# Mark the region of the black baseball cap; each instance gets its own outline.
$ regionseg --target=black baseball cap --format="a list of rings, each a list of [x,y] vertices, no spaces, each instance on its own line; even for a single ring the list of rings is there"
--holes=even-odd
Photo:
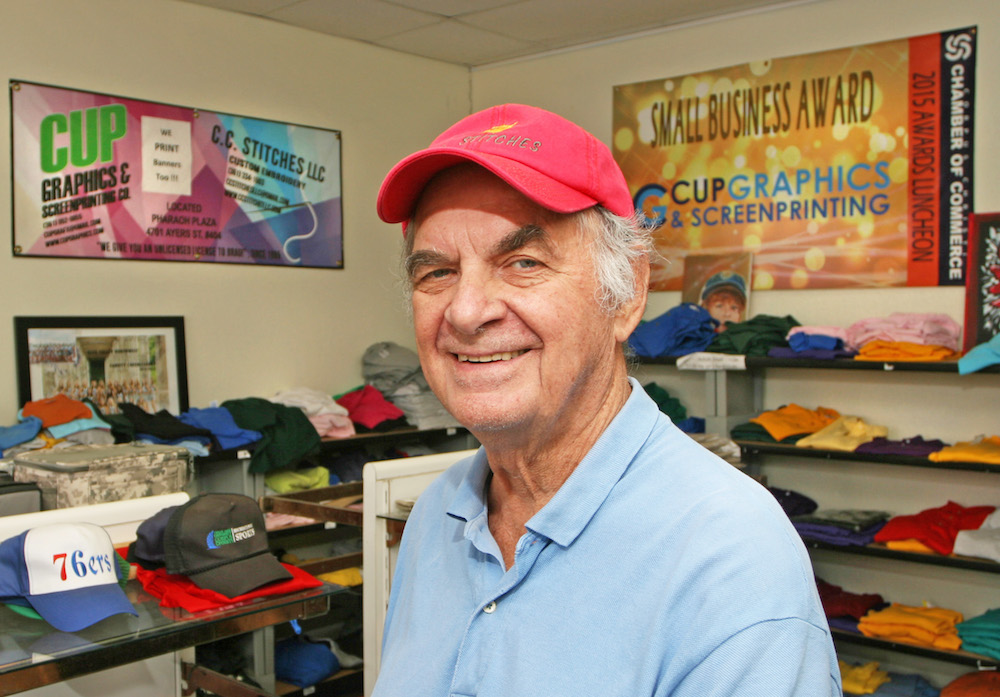
[[[168,573],[185,575],[199,587],[215,591],[232,598],[273,582],[291,579],[291,575],[269,550],[263,512],[252,498],[240,494],[212,493],[198,496],[175,509],[167,520],[163,535],[165,568]]]

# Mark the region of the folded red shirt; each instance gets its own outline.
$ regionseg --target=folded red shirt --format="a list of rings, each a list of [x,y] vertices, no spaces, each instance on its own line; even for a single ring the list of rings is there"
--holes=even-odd
[[[957,533],[962,530],[978,530],[986,518],[997,508],[990,505],[964,507],[950,500],[946,505],[922,511],[916,514],[895,516],[888,521],[883,528],[876,533],[874,539],[877,543],[899,540],[916,539],[940,554],[947,555],[952,553]]]
[[[874,607],[884,604],[884,598],[879,594],[861,594],[845,591],[839,586],[817,579],[817,585],[824,612],[828,618],[839,617],[852,617],[858,620]]]
[[[163,568],[152,570],[137,567],[137,577],[146,592],[158,599],[162,607],[179,607],[191,612],[198,612],[217,608],[257,598],[289,593],[321,586],[322,582],[304,570],[288,564],[282,564],[292,575],[291,579],[268,584],[247,593],[231,598],[217,592],[197,586],[185,575],[168,574]]]

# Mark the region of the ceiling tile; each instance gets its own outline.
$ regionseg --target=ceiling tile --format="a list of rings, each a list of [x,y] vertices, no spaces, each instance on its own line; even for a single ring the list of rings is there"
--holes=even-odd
[[[630,0],[626,2],[609,2],[605,0],[532,0],[528,2],[490,9],[462,16],[462,22],[498,33],[552,46],[562,46],[603,39],[660,27],[675,20],[688,21],[738,9],[749,9],[754,6],[774,4],[783,0],[715,0],[708,2],[701,0]]]
[[[284,6],[292,4],[297,0],[188,0],[191,2],[201,5],[248,14],[265,15]]]
[[[441,21],[437,15],[411,9],[379,0],[304,0],[269,13],[270,18],[293,25],[337,36],[371,42]]]
[[[525,0],[386,0],[394,4],[442,15],[448,17],[456,17],[471,13],[503,6],[517,4],[522,4]]]
[[[714,17],[825,0],[181,0],[187,2],[267,17],[284,23],[340,37],[370,42],[397,50],[464,65],[476,65],[522,57]]]
[[[523,54],[525,50],[530,48],[528,42],[503,36],[451,20],[445,21],[388,38],[377,42],[381,46],[440,60],[468,65],[475,65],[504,59],[511,56]]]

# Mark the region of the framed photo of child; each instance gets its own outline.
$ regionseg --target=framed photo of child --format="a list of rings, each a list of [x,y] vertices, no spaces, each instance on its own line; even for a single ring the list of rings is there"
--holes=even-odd
[[[752,252],[734,254],[712,255],[690,255],[685,258],[681,302],[702,305],[718,323],[717,332],[724,331],[728,324],[743,322],[748,318],[752,271]]]

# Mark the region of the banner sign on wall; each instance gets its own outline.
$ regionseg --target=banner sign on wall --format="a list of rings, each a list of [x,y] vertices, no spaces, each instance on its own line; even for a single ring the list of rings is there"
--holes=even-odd
[[[13,252],[20,256],[215,262],[343,269],[340,132],[17,81],[11,81],[13,203]]]
[[[613,151],[629,182],[636,208],[653,228],[659,255],[650,284],[651,290],[681,290],[686,255],[753,253],[755,289],[961,285],[965,284],[968,215],[972,209],[976,27],[812,54],[768,60],[678,77],[614,87]]]

